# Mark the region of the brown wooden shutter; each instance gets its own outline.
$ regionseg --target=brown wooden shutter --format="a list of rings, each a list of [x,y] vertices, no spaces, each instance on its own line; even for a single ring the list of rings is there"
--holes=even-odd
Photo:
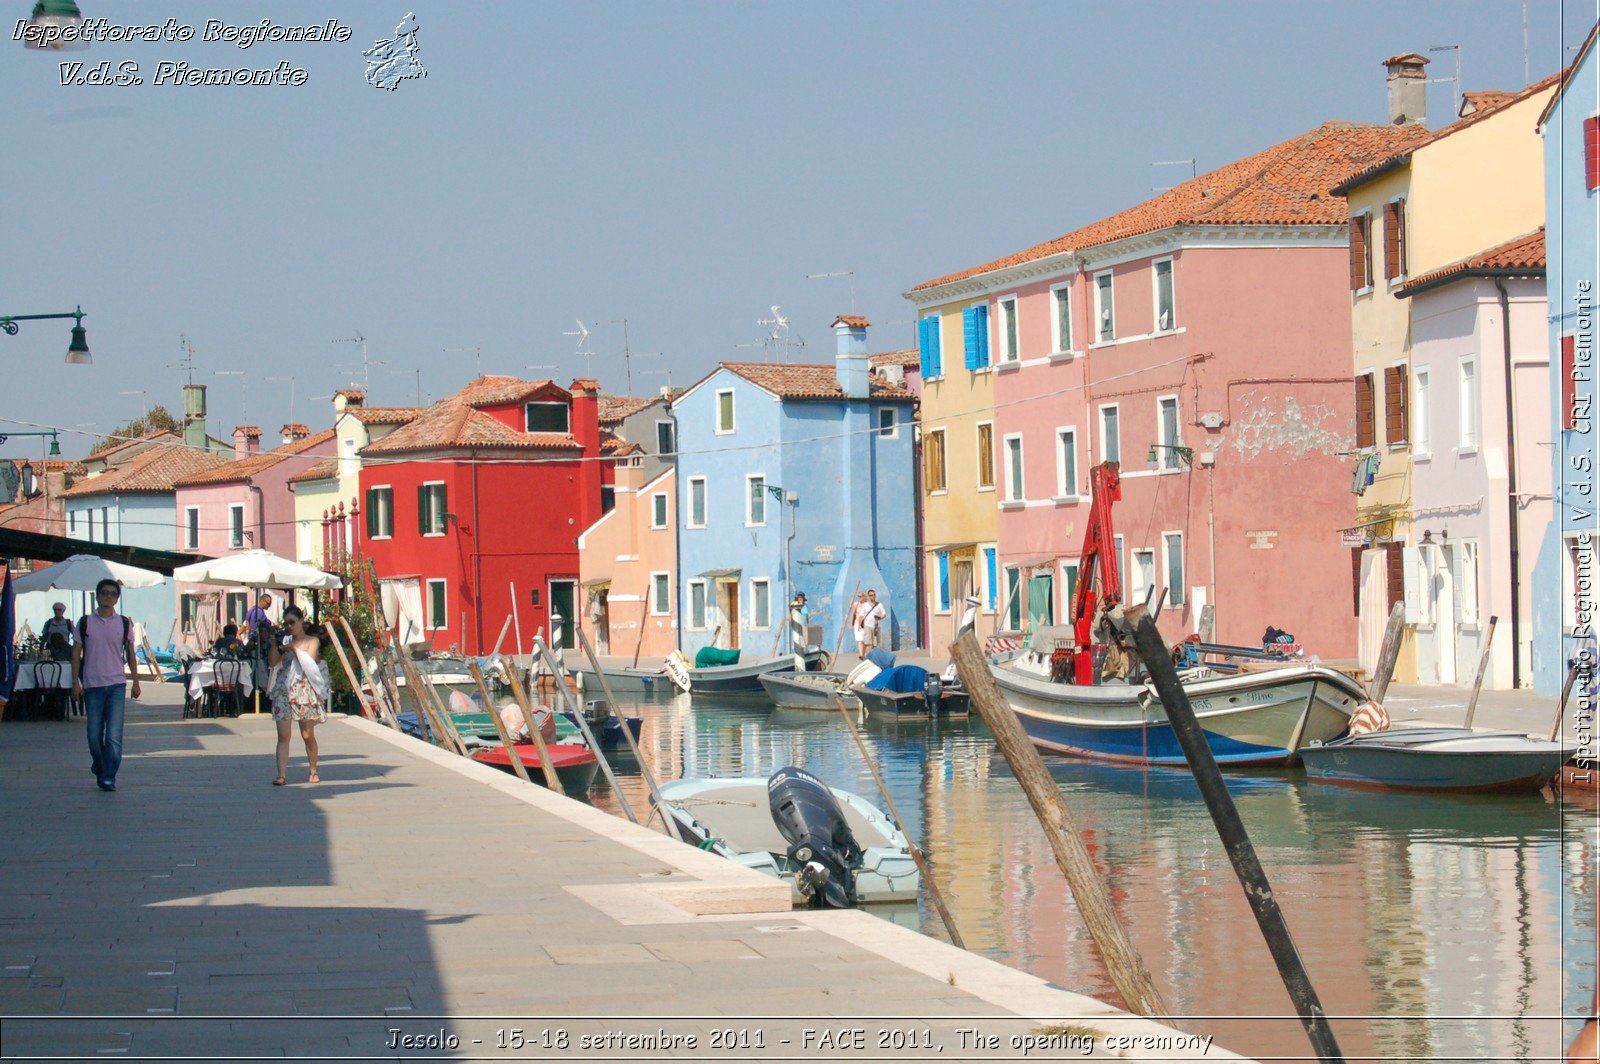
[[[1407,371],[1403,365],[1385,369],[1386,442],[1393,444],[1406,441],[1408,437]]]
[[[1360,215],[1350,218],[1349,242],[1350,262],[1350,282],[1352,291],[1367,287],[1368,253],[1365,224],[1369,216]]]
[[[1568,430],[1575,428],[1577,423],[1575,404],[1576,396],[1576,384],[1574,376],[1575,364],[1575,337],[1569,334],[1560,337],[1560,370],[1561,376],[1560,387],[1562,418],[1562,428]]]
[[[1353,609],[1356,616],[1360,616],[1362,558],[1366,548],[1361,546],[1351,548],[1352,562]]]
[[[1402,544],[1393,542],[1382,544],[1386,554],[1387,599],[1388,607],[1392,610],[1394,603],[1404,600],[1404,572]]]
[[[1396,276],[1403,277],[1408,275],[1406,199],[1402,198],[1396,201],[1394,213],[1397,250],[1396,260],[1397,264],[1397,272]]]
[[[1374,393],[1374,380],[1372,374],[1362,374],[1355,378],[1356,398],[1357,446],[1363,448],[1375,446]]]
[[[1390,203],[1383,206],[1384,274],[1386,279],[1395,279],[1399,274],[1399,239],[1396,204]]]

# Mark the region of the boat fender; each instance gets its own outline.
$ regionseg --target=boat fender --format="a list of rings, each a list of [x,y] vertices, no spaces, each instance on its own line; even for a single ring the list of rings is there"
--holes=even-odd
[[[879,674],[881,670],[877,665],[870,661],[861,661],[847,676],[845,680],[845,687],[851,688],[868,682]]]

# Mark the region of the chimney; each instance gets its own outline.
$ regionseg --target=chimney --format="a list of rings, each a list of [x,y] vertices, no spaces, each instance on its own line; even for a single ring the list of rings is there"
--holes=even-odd
[[[348,408],[363,406],[366,395],[364,391],[357,389],[342,389],[335,392],[333,398],[336,418]]]
[[[184,418],[182,428],[182,435],[184,443],[187,447],[199,450],[208,450],[210,445],[206,431],[206,386],[189,384],[183,387],[184,407]]]
[[[1426,90],[1427,80],[1425,66],[1430,60],[1414,52],[1390,57],[1382,62],[1387,72],[1386,80],[1390,123],[1396,125],[1426,125]]]
[[[235,428],[233,435],[236,456],[258,453],[260,448],[261,430],[255,425],[243,425]]]
[[[596,460],[601,452],[601,445],[598,406],[600,386],[597,380],[586,378],[575,378],[569,390],[571,397],[569,420],[570,433],[582,449],[586,461],[579,462],[576,474],[579,489],[576,507],[578,530],[586,529],[602,515],[601,498],[604,480],[603,467],[609,464]]]
[[[839,315],[831,325],[836,334],[837,347],[836,362],[836,377],[841,388],[847,398],[866,398],[869,394],[869,359],[866,348],[866,332],[870,323],[864,317],[853,315]]]
[[[283,445],[288,445],[309,436],[310,432],[308,425],[300,423],[290,423],[282,426],[280,430]]]

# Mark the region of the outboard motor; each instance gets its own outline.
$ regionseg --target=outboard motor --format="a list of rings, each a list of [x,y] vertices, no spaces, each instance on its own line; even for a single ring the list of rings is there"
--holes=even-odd
[[[849,828],[840,805],[828,787],[815,776],[798,767],[787,767],[774,774],[768,782],[769,804],[773,821],[789,845],[786,856],[800,867],[796,881],[813,908],[831,907],[848,908],[856,904],[853,867],[860,862],[864,852]]]
[[[924,684],[924,695],[927,708],[930,717],[935,717],[939,714],[941,707],[942,682],[938,674],[929,671]]]

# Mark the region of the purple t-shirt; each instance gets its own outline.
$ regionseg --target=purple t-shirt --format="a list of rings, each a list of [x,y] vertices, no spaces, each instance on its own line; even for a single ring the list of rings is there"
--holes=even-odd
[[[128,624],[128,639],[124,645],[124,618],[119,614],[106,619],[97,612],[88,615],[86,621],[87,638],[85,642],[84,655],[80,670],[80,683],[85,687],[121,686],[125,681],[126,675],[127,648],[132,646],[131,623]]]

